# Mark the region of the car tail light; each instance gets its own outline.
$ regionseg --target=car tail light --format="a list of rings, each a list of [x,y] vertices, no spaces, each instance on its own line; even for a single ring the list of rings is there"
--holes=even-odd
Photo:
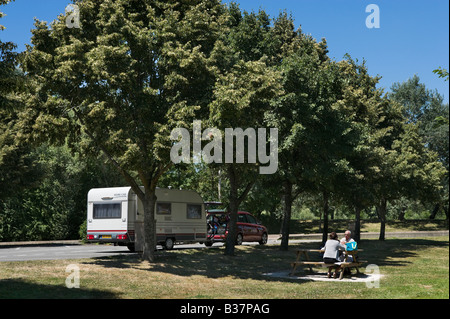
[[[117,239],[122,240],[126,240],[128,238],[127,235],[128,234],[124,234],[120,235],[117,235]]]
[[[93,240],[94,239],[94,235],[87,235],[86,239],[87,237],[87,240]]]

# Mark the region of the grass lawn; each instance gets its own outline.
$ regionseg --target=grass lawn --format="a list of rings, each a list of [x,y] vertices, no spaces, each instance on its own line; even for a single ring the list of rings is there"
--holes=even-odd
[[[388,220],[386,223],[386,232],[420,231],[431,231],[448,230],[448,221],[444,220],[439,220],[406,220],[402,221]],[[303,234],[320,233],[322,232],[321,225],[322,221],[318,220],[291,220],[290,227],[290,234]],[[353,220],[329,220],[329,232],[334,231],[342,233],[349,228],[350,224],[354,222]],[[380,232],[380,222],[376,220],[361,220],[361,232]],[[275,234],[280,233],[281,222],[271,220],[264,224],[264,225],[268,227],[270,233]]]
[[[361,253],[361,258],[379,266],[382,276],[379,288],[367,288],[365,283],[339,282],[323,282],[303,281],[292,279],[280,279],[264,276],[263,273],[288,270],[291,262],[295,260],[295,248],[317,248],[318,243],[307,243],[291,246],[288,252],[280,252],[277,246],[237,246],[237,254],[233,257],[223,256],[223,248],[162,251],[158,253],[157,262],[153,264],[141,261],[136,254],[105,258],[69,260],[15,262],[0,262],[0,298],[94,298],[145,299],[150,298],[183,299],[187,298],[230,299],[323,299],[328,298],[399,299],[449,299],[449,237],[417,239],[390,239],[383,242],[376,240],[363,240],[359,246],[365,251]],[[80,289],[67,289],[65,283],[67,275],[66,267],[71,264],[79,265],[80,272]]]

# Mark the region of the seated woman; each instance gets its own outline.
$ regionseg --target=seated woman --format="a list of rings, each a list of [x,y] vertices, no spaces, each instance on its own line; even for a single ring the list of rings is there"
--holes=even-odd
[[[331,232],[328,239],[322,251],[324,250],[323,261],[327,264],[333,264],[340,261],[339,260],[340,251],[345,251],[346,247],[340,243],[337,235],[335,232]],[[334,274],[334,278],[336,278],[339,272],[341,267],[339,266],[338,266]],[[331,273],[332,269],[334,266],[330,267],[329,266],[328,274],[328,278],[330,278],[332,274]]]

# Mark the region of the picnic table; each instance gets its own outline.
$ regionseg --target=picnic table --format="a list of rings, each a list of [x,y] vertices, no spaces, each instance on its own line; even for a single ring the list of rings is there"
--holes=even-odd
[[[358,260],[358,251],[361,252],[361,249],[352,251],[345,251],[345,256],[343,262],[337,262],[332,264],[321,261],[311,261],[309,257],[309,253],[323,253],[323,251],[318,249],[298,249],[296,252],[296,262],[291,263],[292,269],[290,276],[294,275],[295,271],[298,266],[308,266],[311,272],[313,272],[312,267],[315,266],[328,267],[341,266],[342,269],[340,275],[339,279],[342,280],[345,268],[356,268],[357,273],[359,274],[359,266],[366,262]],[[304,260],[300,260],[303,256]],[[348,257],[352,257],[351,259]]]

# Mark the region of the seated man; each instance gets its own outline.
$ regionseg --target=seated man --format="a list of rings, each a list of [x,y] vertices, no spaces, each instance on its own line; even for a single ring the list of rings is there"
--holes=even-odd
[[[344,234],[344,236],[340,241],[341,244],[345,245],[350,242],[353,242],[354,240],[355,239],[351,238],[351,232],[350,230],[346,230]]]
[[[353,238],[351,238],[351,232],[350,230],[346,230],[342,239],[341,237],[340,243],[345,246],[349,243],[354,242],[355,242]],[[350,268],[345,268],[344,273],[347,274],[351,274],[351,272]],[[348,256],[347,261],[348,262],[353,262],[353,256]],[[342,253],[341,260],[343,261],[345,258],[345,252]]]

